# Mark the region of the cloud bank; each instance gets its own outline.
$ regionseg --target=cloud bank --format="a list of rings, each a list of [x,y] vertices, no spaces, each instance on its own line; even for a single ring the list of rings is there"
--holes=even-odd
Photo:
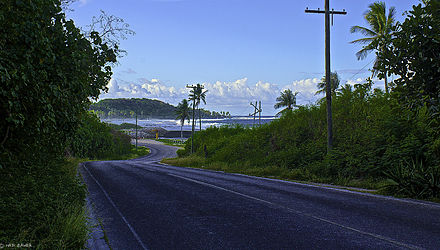
[[[207,91],[206,98],[207,104],[201,106],[204,108],[217,111],[228,111],[235,115],[246,115],[253,111],[249,102],[262,101],[263,115],[275,115],[278,111],[273,108],[279,94],[286,89],[290,89],[295,92],[300,92],[297,96],[297,104],[302,105],[312,104],[324,96],[315,94],[317,90],[317,83],[321,82],[319,78],[314,78],[298,80],[286,85],[280,86],[277,84],[261,81],[254,83],[249,82],[248,78],[244,78],[233,81],[227,82],[218,81],[202,83]],[[135,82],[129,82],[122,80],[113,78],[107,86],[109,91],[100,95],[100,99],[113,98],[147,98],[160,100],[176,106],[182,100],[188,97],[189,89],[185,87],[177,87],[168,85],[157,79],[140,79]],[[343,82],[352,85],[364,82],[361,78],[354,80],[350,80]],[[381,87],[384,83],[375,81],[374,87]]]

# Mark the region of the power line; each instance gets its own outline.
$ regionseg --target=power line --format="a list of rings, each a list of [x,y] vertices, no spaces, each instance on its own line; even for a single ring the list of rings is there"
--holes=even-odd
[[[362,68],[349,79],[352,80],[353,80],[356,75],[357,75],[362,71],[374,61],[376,59],[372,59],[371,61]]]

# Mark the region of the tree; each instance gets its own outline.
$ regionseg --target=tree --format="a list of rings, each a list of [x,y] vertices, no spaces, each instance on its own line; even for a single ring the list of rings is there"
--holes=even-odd
[[[20,143],[19,138],[38,143],[47,141],[41,138],[51,138],[56,135],[62,137],[61,142],[65,140],[65,133],[72,133],[78,124],[78,116],[87,109],[91,99],[97,99],[102,90],[106,90],[106,86],[112,75],[110,64],[116,62],[116,55],[115,50],[104,43],[97,32],[91,32],[90,40],[86,38],[71,20],[67,20],[61,10],[59,2],[40,0],[36,1],[2,1],[0,9],[9,11],[2,12],[0,40],[0,70],[2,90],[0,92],[0,115],[5,118],[0,121],[0,130],[3,135],[0,145],[8,147]],[[56,141],[57,147],[62,146]]]
[[[351,33],[360,33],[367,37],[352,41],[351,43],[355,43],[364,44],[361,50],[356,53],[358,60],[365,59],[368,54],[373,51],[382,52],[388,49],[391,41],[391,37],[392,33],[395,29],[395,7],[391,7],[388,12],[388,16],[386,13],[386,6],[384,2],[379,1],[369,5],[369,10],[364,15],[364,17],[367,22],[369,27],[354,26],[350,28]],[[379,75],[378,76],[384,79],[386,93],[389,93],[387,76],[387,72],[378,75],[379,72],[376,69],[380,61],[380,57],[377,57],[373,69],[373,76]]]
[[[178,115],[177,118],[178,119],[180,120],[181,126],[181,138],[183,138],[183,127],[185,120],[186,119],[190,120],[190,105],[189,105],[187,100],[183,98],[182,102],[179,103],[177,107],[176,114]]]
[[[440,56],[440,1],[431,0],[413,7],[405,20],[402,24],[398,24],[398,29],[393,36],[391,45],[388,50],[380,51],[378,55],[380,63],[377,65],[376,69],[382,72],[389,72],[400,77],[394,81],[395,85],[394,89],[401,103],[410,109],[415,110],[426,105],[430,113],[433,117],[440,118]]]
[[[197,98],[196,102],[196,106],[200,108],[198,108],[199,118],[199,125],[200,123],[199,131],[201,131],[201,108],[199,106],[202,100],[205,105],[206,103],[206,94],[208,90],[203,91],[203,86],[202,86],[199,84],[197,84],[196,88]]]
[[[82,190],[78,185],[78,180],[66,177],[68,175],[62,164],[68,143],[75,136],[91,100],[97,99],[101,91],[105,90],[112,74],[111,65],[116,62],[116,51],[102,40],[98,32],[91,32],[89,37],[85,37],[72,20],[67,20],[63,12],[59,0],[1,0],[0,5],[0,118],[0,172],[2,187],[0,194],[0,214],[9,216],[1,216],[0,242],[13,242],[19,238],[26,242],[31,242],[34,247],[42,249],[54,249],[68,246],[50,241],[57,232],[49,231],[69,227],[68,223],[59,225],[56,214],[68,219],[70,215],[68,211],[78,198],[79,206],[83,206]],[[68,247],[76,249],[85,246],[76,242]]]
[[[338,72],[331,72],[330,78],[331,88],[331,94],[334,95],[336,91],[339,87],[340,81],[340,79],[337,73]],[[318,91],[314,94],[316,95],[327,92],[326,91],[326,86],[325,75],[318,84],[317,87],[318,87]]]
[[[295,107],[297,106],[296,103],[296,94],[297,96],[298,92],[293,93],[290,89],[287,89],[282,92],[281,92],[279,98],[278,96],[276,100],[277,102],[274,106],[275,110],[276,109],[283,107],[287,107],[281,111],[277,113],[277,116],[283,113],[287,110],[292,110],[294,106]]]
[[[203,91],[203,86],[200,84],[195,85],[190,92],[189,96],[189,100],[193,101],[193,105],[192,103],[193,109],[193,126],[195,126],[195,116],[194,118],[195,113],[195,109],[198,108],[202,100],[205,105],[206,103],[206,96],[207,90],[205,91]],[[201,113],[199,108],[198,111],[200,123],[200,131],[201,129]]]

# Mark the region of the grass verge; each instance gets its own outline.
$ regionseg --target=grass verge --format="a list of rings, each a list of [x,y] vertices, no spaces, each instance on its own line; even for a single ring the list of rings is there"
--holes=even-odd
[[[113,155],[108,157],[95,159],[85,158],[72,158],[78,160],[78,163],[89,161],[97,161],[116,160],[127,160],[134,159],[148,155],[150,152],[149,148],[148,148],[144,146],[140,146],[136,149],[135,145],[131,145],[130,153],[121,155]]]
[[[264,177],[298,182],[303,183],[325,186],[335,185],[340,186],[345,189],[364,192],[376,193],[386,184],[386,180],[358,179],[351,179],[341,178],[337,179],[323,178],[312,174],[306,169],[291,169],[274,166],[270,166],[262,168],[260,167],[254,167],[249,164],[232,165],[222,162],[208,162],[205,158],[197,156],[189,156],[187,157],[163,159],[161,162],[166,164],[184,167],[188,167],[206,169],[226,172],[229,173],[238,173],[253,176]],[[365,190],[358,190],[360,189],[367,189]]]
[[[85,203],[86,189],[77,175],[78,159],[60,159],[45,165],[35,163],[28,168],[17,168],[16,171],[12,171],[2,179],[2,187],[0,191],[0,233],[0,242],[6,246],[23,245],[27,248],[46,249],[83,249],[89,233],[86,223],[87,216]]]
[[[155,140],[163,143],[166,145],[172,146],[183,147],[185,145],[185,141],[187,140],[175,139],[157,139]]]
[[[111,157],[111,158],[107,160],[126,160],[133,159],[148,155],[150,152],[150,150],[146,147],[142,146],[138,146],[136,150],[136,146],[132,145],[131,152],[128,154]]]

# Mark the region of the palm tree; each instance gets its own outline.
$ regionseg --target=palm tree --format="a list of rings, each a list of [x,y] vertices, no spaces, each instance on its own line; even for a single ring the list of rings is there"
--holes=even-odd
[[[206,105],[206,94],[207,90],[205,91],[203,91],[203,87],[204,88],[201,84],[198,84],[195,86],[190,87],[192,88],[189,95],[190,99],[188,100],[193,101],[192,106],[193,111],[192,114],[193,118],[192,127],[192,153],[193,151],[193,136],[195,128],[195,112],[196,106],[197,108],[202,100]],[[201,131],[201,118],[200,109],[199,109],[200,129]]]
[[[293,93],[290,89],[287,89],[280,93],[280,96],[276,98],[277,103],[274,106],[275,110],[276,109],[283,107],[287,107],[281,111],[277,113],[277,116],[284,113],[287,110],[291,110],[294,108],[292,107],[297,107],[296,102],[296,94],[297,96],[298,92]]]
[[[340,79],[337,73],[338,72],[331,72],[330,76],[331,90],[331,94],[334,95],[336,91],[339,87],[340,81]],[[327,92],[326,91],[326,82],[325,75],[318,84],[317,86],[318,90],[315,94],[316,95]]]
[[[367,22],[369,27],[354,26],[350,28],[351,33],[360,33],[367,37],[352,41],[351,43],[356,43],[365,44],[360,51],[356,53],[358,60],[365,59],[368,54],[374,50],[381,52],[387,49],[391,42],[391,35],[395,28],[395,7],[391,7],[388,12],[388,16],[386,13],[386,6],[384,2],[379,1],[369,5],[369,10],[364,15],[364,17]],[[379,63],[378,58],[376,58],[373,70],[373,76],[375,76],[379,73],[376,69]],[[387,77],[387,73],[385,70],[384,75],[385,87],[386,93],[389,93]]]
[[[183,99],[182,102],[179,103],[177,107],[176,114],[178,115],[177,118],[178,119],[180,120],[181,126],[181,137],[183,140],[183,126],[186,118],[189,122],[190,120],[190,107],[188,102],[187,99]]]
[[[208,90],[203,91],[203,86],[199,84],[197,84],[195,90],[197,96],[196,103],[195,103],[198,108],[202,100],[205,105],[206,103],[206,92],[207,94]],[[201,131],[201,110],[199,107],[198,111],[199,115],[199,120],[200,124],[199,131]]]

